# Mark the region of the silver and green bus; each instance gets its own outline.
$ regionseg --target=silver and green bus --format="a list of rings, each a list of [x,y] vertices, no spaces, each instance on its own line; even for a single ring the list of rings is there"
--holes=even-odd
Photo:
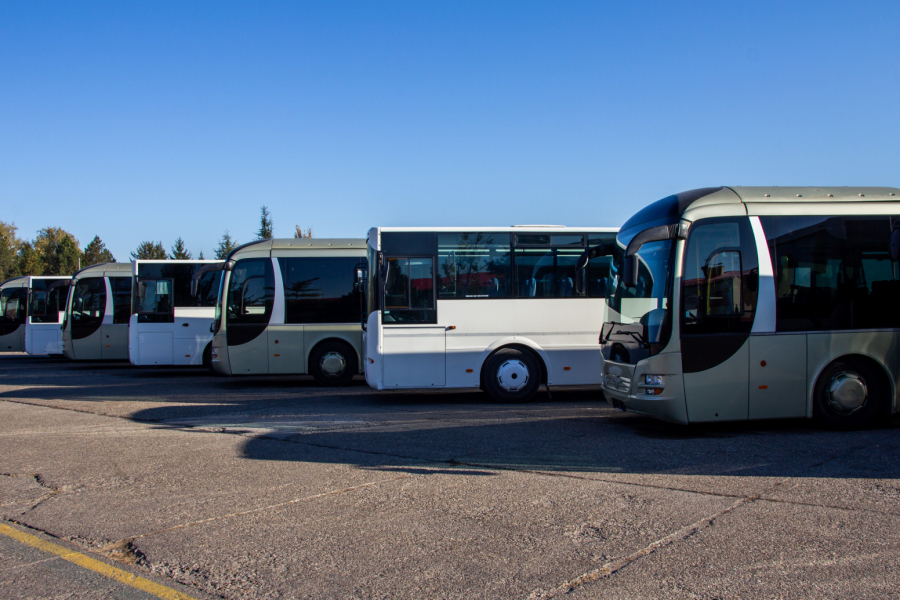
[[[361,299],[356,279],[357,268],[366,261],[366,241],[362,239],[294,239],[261,240],[238,247],[225,260],[214,324],[211,363],[215,372],[227,375],[279,374],[312,375],[318,383],[325,385],[344,385],[362,371]]]
[[[28,277],[15,277],[3,282],[0,286],[0,352],[25,352],[25,326],[27,317]]]
[[[897,302],[900,285],[900,188],[716,187],[689,191],[664,198],[639,211],[623,225],[613,246],[588,249],[581,264],[593,256],[608,254],[615,256],[610,272],[609,316],[600,333],[603,392],[617,408],[680,423],[807,417],[833,428],[854,428],[898,412],[898,377],[900,370],[900,318]],[[580,274],[575,285],[584,285]]]
[[[63,352],[66,358],[77,360],[129,360],[128,345],[129,340],[128,325],[131,312],[132,268],[131,263],[106,263],[85,267],[74,274],[70,283],[72,289],[69,294],[63,325]]]

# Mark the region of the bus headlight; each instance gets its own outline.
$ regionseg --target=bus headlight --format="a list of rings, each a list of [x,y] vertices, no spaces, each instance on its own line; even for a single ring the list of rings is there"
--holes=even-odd
[[[644,384],[650,386],[663,386],[663,377],[660,375],[644,375]]]

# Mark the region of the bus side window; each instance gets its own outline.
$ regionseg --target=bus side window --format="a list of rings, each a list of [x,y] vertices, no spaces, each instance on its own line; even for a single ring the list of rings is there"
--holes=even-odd
[[[431,323],[436,322],[434,290],[434,281],[433,258],[416,257],[408,258],[387,258],[385,265],[384,304],[383,323]]]

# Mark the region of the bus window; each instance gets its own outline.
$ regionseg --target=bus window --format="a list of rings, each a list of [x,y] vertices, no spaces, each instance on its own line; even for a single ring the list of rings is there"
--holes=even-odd
[[[270,259],[246,259],[238,261],[232,270],[230,278],[226,308],[228,324],[267,324],[271,314],[274,298],[274,273]]]
[[[387,258],[386,263],[386,270],[384,290],[384,304],[383,319],[384,323],[431,323],[436,322],[434,298],[433,258]]]
[[[715,218],[700,220],[692,226],[687,244],[682,280],[682,334],[750,332],[752,326],[758,291],[758,264],[754,237],[746,218]]]
[[[169,280],[139,280],[137,286],[137,313],[139,322],[174,322],[173,303],[173,282]]]
[[[32,290],[30,313],[33,322],[43,322],[43,318],[47,316],[47,292],[43,290]]]
[[[113,294],[113,305],[114,309],[113,320],[113,324],[128,324],[130,318],[132,283],[132,277],[110,277],[110,282]]]
[[[285,323],[358,323],[360,319],[360,305],[359,292],[356,288],[356,267],[359,262],[359,257],[289,257],[278,259],[284,285],[285,301]]]
[[[510,278],[511,262],[510,235],[501,233],[480,233],[441,233],[437,234],[438,246],[438,261],[440,274],[438,287],[440,299],[504,298],[510,295]]]
[[[560,246],[545,248],[517,248],[515,252],[516,286],[516,298],[546,298],[575,297],[574,281],[577,261],[584,251],[583,245],[570,247]],[[551,236],[554,238],[575,236]],[[530,238],[540,236],[526,236]]]
[[[899,326],[900,318],[893,306],[900,288],[889,254],[891,219],[885,216],[779,216],[760,218],[773,258],[776,289],[776,331],[840,330]]]
[[[213,307],[217,306],[219,287],[221,277],[223,270],[204,273],[198,280],[197,288],[198,292],[196,298],[196,306],[203,307]]]

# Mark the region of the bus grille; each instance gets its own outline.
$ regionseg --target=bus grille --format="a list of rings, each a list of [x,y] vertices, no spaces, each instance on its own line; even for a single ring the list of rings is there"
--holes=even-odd
[[[605,380],[605,387],[622,392],[629,393],[631,388],[631,379],[611,374],[607,374]]]

